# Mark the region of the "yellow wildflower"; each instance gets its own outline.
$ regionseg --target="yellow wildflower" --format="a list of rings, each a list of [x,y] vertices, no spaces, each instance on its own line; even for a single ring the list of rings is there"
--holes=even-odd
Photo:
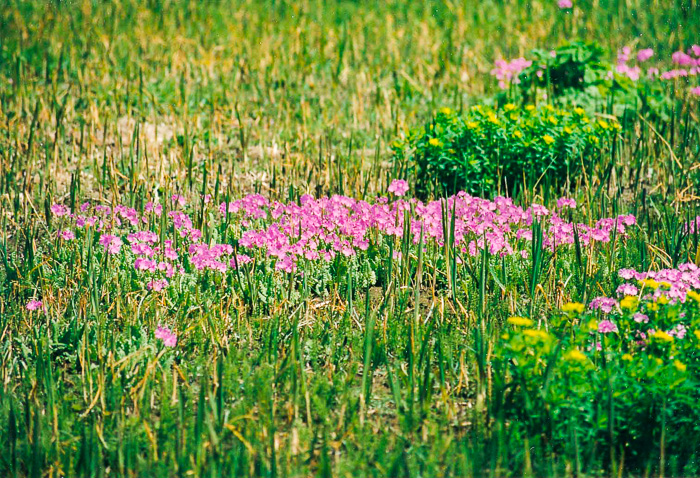
[[[693,300],[697,302],[700,302],[700,294],[697,292],[693,290],[689,290],[687,293],[687,296]]]
[[[674,337],[663,331],[659,330],[652,335],[652,337],[660,341],[667,342],[673,342]]]
[[[628,353],[627,353],[622,356],[622,360],[627,361],[632,361],[633,359],[632,355]]]
[[[571,127],[567,126],[563,128],[563,130],[566,134],[570,134],[569,135],[573,133],[573,129]]]
[[[659,307],[659,304],[655,302],[651,302],[647,304],[647,309],[651,311],[658,311]]]
[[[477,122],[471,121],[470,121],[466,123],[467,128],[471,129],[475,129],[479,126]]]
[[[585,362],[587,359],[586,355],[581,352],[580,350],[576,349],[572,349],[567,352],[563,356],[566,361]]]
[[[641,285],[649,287],[653,289],[657,289],[659,287],[659,283],[656,281],[652,279],[646,278],[648,279],[644,279],[641,281]]]
[[[687,370],[687,366],[683,363],[676,359],[674,362],[674,366],[677,370],[681,372],[685,372]]]
[[[632,296],[625,296],[620,302],[620,304],[621,308],[626,309],[631,311],[632,310],[636,309],[638,303],[638,299],[636,297]]]
[[[700,329],[696,329],[698,330],[694,330],[694,334],[699,341],[700,341]]]
[[[529,337],[538,339],[542,340],[546,340],[550,338],[549,334],[543,330],[527,329],[523,331],[523,334]]]
[[[516,326],[529,327],[533,325],[533,321],[531,319],[523,317],[517,316],[513,316],[509,318],[508,317],[507,322],[510,324]]]
[[[554,143],[555,141],[555,140],[552,136],[548,135],[544,135],[543,137],[543,141],[547,144],[550,145]]]
[[[601,119],[598,123],[604,129],[609,129],[609,125],[606,121]]]
[[[523,135],[521,131],[517,130],[516,129],[513,133],[513,137],[514,136],[519,139],[523,137]]]
[[[442,144],[439,139],[435,138],[431,138],[428,143],[432,146],[436,147],[440,147]]]
[[[566,313],[575,313],[580,314],[584,312],[585,308],[584,304],[577,302],[570,302],[568,303],[567,303],[562,306],[562,310]]]
[[[513,103],[509,103],[505,105],[504,106],[504,110],[508,112],[516,109],[516,105],[512,104]]]
[[[576,107],[574,110],[574,113],[581,116],[585,114],[585,110],[584,109],[580,107]]]
[[[448,107],[444,107],[439,110],[440,112],[441,113],[445,115],[450,115],[452,114],[452,110]]]
[[[669,299],[665,295],[661,295],[657,298],[656,302],[662,305],[665,305],[669,303]]]
[[[533,111],[535,108],[535,106],[533,105],[528,105],[524,108],[528,111]]]

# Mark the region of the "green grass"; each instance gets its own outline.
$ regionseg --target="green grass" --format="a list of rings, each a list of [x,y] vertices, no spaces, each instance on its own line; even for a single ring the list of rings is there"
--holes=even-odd
[[[698,260],[698,234],[688,234],[682,224],[697,216],[700,145],[700,112],[697,100],[677,101],[668,119],[636,118],[592,176],[571,178],[571,196],[580,203],[572,219],[587,224],[620,214],[635,214],[639,227],[602,245],[574,245],[552,255],[534,240],[527,260],[463,254],[451,239],[440,245],[421,235],[424,247],[378,233],[366,254],[324,266],[304,265],[303,276],[282,274],[266,261],[222,275],[187,271],[187,277],[163,294],[148,293],[130,263],[104,254],[95,236],[67,244],[54,237],[62,222],[48,210],[54,202],[76,207],[84,201],[143,209],[146,201],[181,193],[191,201],[187,211],[208,240],[236,245],[244,228],[235,216],[224,222],[199,199],[211,193],[215,205],[257,192],[275,201],[294,202],[306,193],[316,196],[339,194],[369,201],[405,172],[394,159],[389,145],[407,130],[425,125],[442,106],[461,112],[498,92],[490,72],[495,58],[517,58],[533,48],[552,48],[569,39],[596,40],[613,53],[626,44],[653,47],[660,58],[700,41],[700,6],[696,0],[577,2],[573,15],[561,12],[554,1],[383,2],[281,1],[189,2],[111,0],[68,2],[2,1],[0,7],[0,476],[359,476],[686,475],[700,473],[697,391],[700,356],[688,349],[688,378],[679,385],[652,379],[635,383],[617,345],[609,359],[599,357],[590,371],[542,366],[560,360],[573,332],[559,323],[561,305],[615,293],[620,268],[652,270]],[[512,315],[526,315],[558,336],[558,345],[542,346],[531,369],[513,368],[525,360],[502,335],[518,335],[506,321]],[[515,198],[524,208],[534,201],[553,207],[560,191],[542,183]],[[178,333],[178,347],[168,349],[152,336],[157,325],[166,323]],[[442,219],[445,238],[454,239],[454,213],[445,204]],[[39,296],[47,307],[46,314],[26,311],[26,301]],[[147,224],[167,238],[176,233],[169,222]],[[658,376],[675,378],[670,358]],[[656,365],[638,365],[646,373]]]

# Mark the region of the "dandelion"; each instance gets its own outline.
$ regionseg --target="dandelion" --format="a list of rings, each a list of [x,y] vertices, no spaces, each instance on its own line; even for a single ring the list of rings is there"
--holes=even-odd
[[[43,305],[42,301],[33,299],[26,304],[26,309],[30,311],[34,311],[38,310],[43,309]]]
[[[159,326],[155,332],[155,338],[162,340],[166,347],[174,347],[177,343],[177,338],[176,334],[169,329],[165,327]]]

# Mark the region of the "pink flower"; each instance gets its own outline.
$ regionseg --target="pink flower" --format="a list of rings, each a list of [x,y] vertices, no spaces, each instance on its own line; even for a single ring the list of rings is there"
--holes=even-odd
[[[58,237],[64,240],[69,241],[75,239],[75,236],[73,232],[69,230],[60,230],[62,231],[58,231]]]
[[[156,292],[162,291],[164,289],[169,285],[167,280],[165,279],[162,279],[158,280],[154,280],[150,281],[147,285],[147,290],[152,290]]]
[[[678,51],[672,54],[672,58],[673,62],[681,66],[694,65],[695,62],[691,56],[686,53],[682,51]]]
[[[404,196],[406,192],[407,192],[409,188],[408,183],[404,180],[398,179],[394,179],[391,183],[387,191],[394,194],[397,196]]]
[[[68,208],[64,205],[57,204],[53,204],[50,209],[53,214],[58,217],[64,216],[68,214],[69,212]]]
[[[42,302],[38,300],[32,299],[26,305],[26,309],[32,311],[43,309],[43,304]]]
[[[607,333],[614,332],[614,333],[618,332],[618,329],[616,325],[612,322],[608,320],[604,320],[599,323],[598,328],[598,332],[601,333]]]
[[[169,329],[165,327],[159,326],[155,332],[155,337],[163,341],[166,347],[174,347],[177,343],[177,338],[176,334]]]
[[[572,0],[558,0],[557,4],[560,9],[569,9],[573,8],[573,5]]]
[[[567,207],[574,209],[577,205],[576,201],[574,199],[566,198],[561,198],[557,200],[557,207],[560,209]]]
[[[113,235],[107,234],[103,234],[99,240],[99,244],[102,245],[109,254],[117,254],[120,250],[123,243],[119,237]]]
[[[696,96],[700,96],[700,86],[689,89],[691,93],[692,94]]]
[[[649,48],[645,49],[643,49],[638,52],[637,56],[637,60],[640,62],[644,62],[651,58],[654,54],[654,53],[653,49]]]
[[[647,323],[649,322],[649,318],[647,315],[640,313],[635,313],[633,316],[634,321],[638,323]]]

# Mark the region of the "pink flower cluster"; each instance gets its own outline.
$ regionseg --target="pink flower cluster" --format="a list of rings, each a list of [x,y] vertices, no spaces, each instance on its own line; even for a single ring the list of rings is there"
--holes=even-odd
[[[502,89],[507,89],[511,83],[516,84],[520,84],[519,74],[525,69],[531,66],[532,62],[522,57],[511,60],[510,62],[502,59],[495,61],[495,68],[491,70],[491,75],[495,76],[498,80],[499,87]]]
[[[175,347],[177,343],[177,335],[169,329],[165,327],[159,326],[155,332],[155,337],[163,341],[164,345],[167,347]]]
[[[558,0],[557,2],[557,6],[561,9],[569,9],[573,8],[573,4],[572,0]]]
[[[498,197],[491,201],[461,192],[445,200],[424,203],[415,199],[397,199],[391,202],[384,196],[372,203],[339,195],[316,199],[309,195],[302,196],[298,202],[283,203],[270,201],[259,195],[250,195],[232,202],[219,204],[220,221],[227,221],[239,231],[238,250],[229,244],[203,243],[201,231],[195,228],[189,215],[179,210],[171,210],[166,217],[166,230],[172,227],[176,235],[163,240],[157,232],[137,229],[156,208],[152,207],[141,216],[136,211],[118,206],[112,211],[99,206],[94,208],[102,218],[94,222],[100,233],[99,242],[108,254],[126,258],[140,274],[145,272],[148,290],[158,291],[168,287],[169,280],[186,270],[201,271],[209,270],[224,274],[253,261],[257,251],[273,262],[275,269],[288,273],[296,272],[299,261],[332,261],[337,257],[353,257],[374,245],[403,238],[406,233],[415,246],[423,236],[424,244],[444,245],[445,222],[454,221],[454,244],[460,254],[476,255],[485,248],[499,256],[517,255],[527,257],[532,237],[532,222],[537,219],[542,225],[544,247],[550,250],[574,243],[577,234],[581,245],[610,242],[613,232],[623,238],[627,227],[635,224],[635,216],[627,215],[601,219],[593,224],[571,223],[559,215],[566,208],[576,208],[576,201],[568,198],[559,198],[555,211],[536,204],[527,209],[515,205],[510,198]],[[389,188],[396,197],[405,194],[409,184],[402,180],[395,180]],[[117,227],[107,226],[125,215],[129,219]],[[77,228],[82,216],[73,216]],[[128,241],[129,247],[123,248],[122,236]],[[218,229],[222,224],[212,224],[210,229]],[[128,229],[118,235],[118,230]]]

